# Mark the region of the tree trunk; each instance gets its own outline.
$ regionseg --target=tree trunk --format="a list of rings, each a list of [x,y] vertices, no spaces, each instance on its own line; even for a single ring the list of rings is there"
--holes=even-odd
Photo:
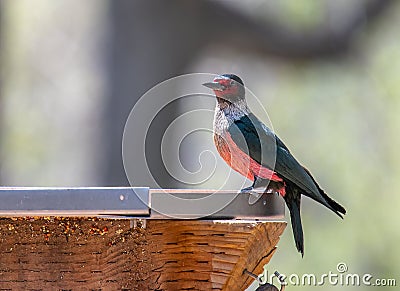
[[[150,88],[160,82],[185,72],[185,68],[192,61],[194,51],[198,51],[202,39],[194,28],[202,27],[200,21],[196,7],[200,4],[195,1],[155,1],[137,0],[135,1],[111,1],[111,20],[109,65],[108,69],[110,82],[107,102],[105,108],[103,122],[104,134],[102,140],[104,163],[102,168],[104,185],[116,185],[120,186],[127,185],[122,162],[121,148],[124,125],[131,109],[137,100]],[[153,154],[147,157],[152,173],[156,178],[158,185],[141,185],[153,187],[173,187],[174,183],[167,173],[162,164],[160,148],[161,138],[163,133],[170,122],[178,113],[178,104],[173,104],[161,113],[147,141],[150,146],[145,149]],[[138,168],[134,178],[139,181],[148,181],[144,170]]]

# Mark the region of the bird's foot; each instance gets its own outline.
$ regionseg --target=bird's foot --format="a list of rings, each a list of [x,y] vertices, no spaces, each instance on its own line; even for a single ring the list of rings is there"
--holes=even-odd
[[[262,196],[264,192],[265,191],[258,191],[254,188],[252,187],[249,187],[242,189],[238,192],[241,194],[249,194],[249,204],[251,205],[256,203]]]
[[[244,194],[252,192],[254,189],[254,188],[250,186],[251,187],[247,187],[242,189],[237,193],[241,194]]]

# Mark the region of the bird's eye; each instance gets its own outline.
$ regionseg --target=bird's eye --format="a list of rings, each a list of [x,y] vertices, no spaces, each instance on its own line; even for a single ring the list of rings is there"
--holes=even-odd
[[[231,80],[230,83],[231,86],[235,84],[235,81],[233,80]]]

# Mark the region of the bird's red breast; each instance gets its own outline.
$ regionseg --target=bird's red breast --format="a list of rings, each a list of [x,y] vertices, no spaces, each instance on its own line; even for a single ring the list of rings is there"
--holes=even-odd
[[[224,132],[223,136],[218,134],[214,134],[214,142],[218,151],[220,155],[230,167],[242,175],[246,177],[250,180],[254,181],[254,176],[264,179],[266,179],[277,182],[282,182],[283,180],[278,174],[271,170],[261,165],[256,161],[250,157],[247,153],[243,152],[235,143],[228,132]]]

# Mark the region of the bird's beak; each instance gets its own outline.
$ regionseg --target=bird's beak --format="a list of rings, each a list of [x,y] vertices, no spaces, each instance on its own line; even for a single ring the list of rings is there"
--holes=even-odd
[[[217,82],[210,82],[202,84],[204,86],[213,90],[222,91],[224,88],[224,86]]]

